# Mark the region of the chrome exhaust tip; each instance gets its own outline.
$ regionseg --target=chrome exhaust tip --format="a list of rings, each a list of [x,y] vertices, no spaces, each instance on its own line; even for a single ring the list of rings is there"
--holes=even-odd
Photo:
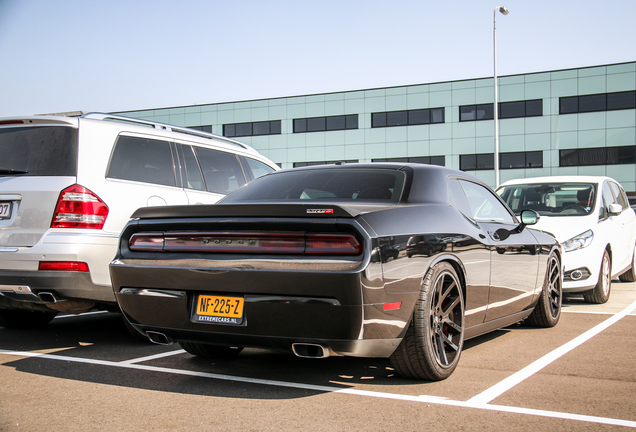
[[[329,349],[328,347],[319,344],[301,343],[293,343],[292,346],[292,350],[294,354],[298,357],[303,358],[326,358],[330,356]]]
[[[39,292],[37,295],[40,300],[45,303],[52,304],[54,304],[61,300],[53,293],[51,292]]]
[[[174,342],[170,337],[162,333],[159,332],[149,331],[144,332],[151,342],[156,344],[163,345],[172,345]]]

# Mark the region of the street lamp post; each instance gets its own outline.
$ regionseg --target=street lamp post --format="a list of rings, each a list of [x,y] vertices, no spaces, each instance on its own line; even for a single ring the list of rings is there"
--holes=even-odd
[[[493,43],[494,51],[494,123],[495,145],[494,159],[495,179],[495,188],[499,186],[499,136],[498,113],[498,94],[497,71],[497,48],[496,25],[496,19],[498,11],[504,15],[508,15],[509,10],[503,6],[499,6],[494,9]]]

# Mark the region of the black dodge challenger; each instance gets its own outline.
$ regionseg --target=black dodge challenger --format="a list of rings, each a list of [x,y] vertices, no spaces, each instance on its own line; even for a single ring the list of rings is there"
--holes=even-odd
[[[335,355],[389,358],[396,372],[405,377],[430,380],[446,379],[457,366],[464,340],[522,321],[541,327],[554,327],[560,318],[562,295],[561,248],[552,236],[528,228],[539,216],[529,209],[517,218],[483,181],[465,173],[442,167],[417,164],[374,163],[319,166],[277,171],[252,181],[215,205],[144,208],[137,210],[122,233],[119,251],[110,268],[115,295],[131,326],[157,343],[168,344],[177,341],[187,352],[201,357],[233,357],[247,346],[289,351],[300,357],[320,358]]]

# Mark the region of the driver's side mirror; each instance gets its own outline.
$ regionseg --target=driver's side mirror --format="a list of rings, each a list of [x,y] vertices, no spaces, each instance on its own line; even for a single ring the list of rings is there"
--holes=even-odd
[[[612,215],[617,215],[621,213],[623,209],[621,205],[616,203],[613,203],[609,205],[609,214]]]
[[[540,215],[536,212],[532,210],[526,209],[520,213],[521,224],[526,225],[532,225],[536,224],[539,220],[540,219]]]
[[[517,234],[522,233],[527,225],[533,225],[537,223],[540,218],[539,214],[533,210],[525,209],[520,213],[520,217],[521,223],[517,227],[512,230],[508,230],[504,228],[498,229],[494,234],[496,235],[495,239],[501,241],[505,240],[512,234]]]

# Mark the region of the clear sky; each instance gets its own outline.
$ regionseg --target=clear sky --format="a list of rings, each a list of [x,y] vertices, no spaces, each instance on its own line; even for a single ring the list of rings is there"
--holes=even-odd
[[[593,1],[589,0],[504,0],[500,3],[480,0],[359,0],[330,0],[314,1],[292,0],[107,0],[0,0],[0,116],[6,116],[83,110],[110,112],[234,101],[486,77],[493,75],[493,9],[502,4],[510,10],[509,16],[497,15],[498,75],[503,75],[636,61],[636,0]]]

